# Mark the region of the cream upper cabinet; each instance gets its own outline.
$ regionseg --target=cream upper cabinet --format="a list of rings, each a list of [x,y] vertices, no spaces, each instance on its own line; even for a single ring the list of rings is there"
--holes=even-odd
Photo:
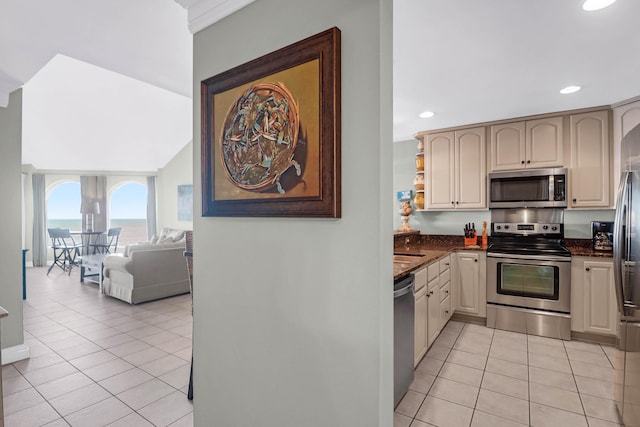
[[[525,122],[511,123],[491,126],[491,171],[519,169],[525,167],[526,160],[525,159]]]
[[[528,168],[554,167],[563,165],[563,117],[553,117],[495,125],[491,127],[491,155],[490,167],[492,171],[521,169]]]
[[[569,182],[570,193],[569,198],[571,208],[594,208],[611,206],[610,193],[611,186],[610,175],[609,111],[598,111],[586,113],[570,115],[570,130],[571,164]]]
[[[425,209],[451,209],[455,208],[454,183],[454,155],[455,149],[454,132],[444,132],[436,134],[428,134],[425,146],[426,151],[425,156],[426,180],[425,185],[426,192],[425,197]]]
[[[613,188],[617,189],[619,184],[621,173],[621,153],[620,151],[621,141],[628,132],[640,123],[640,100],[636,101],[613,107]]]
[[[571,312],[572,318],[571,325],[571,331],[601,334],[615,336],[617,332],[617,322],[618,316],[613,273],[613,259],[602,258],[573,257],[571,263]]]
[[[486,150],[485,131],[484,127],[475,128],[427,135],[425,159],[426,167],[426,186],[425,209],[486,209]]]

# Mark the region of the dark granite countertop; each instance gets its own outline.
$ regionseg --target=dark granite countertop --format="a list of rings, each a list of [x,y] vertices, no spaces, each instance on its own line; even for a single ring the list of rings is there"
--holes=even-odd
[[[394,262],[394,280],[402,278],[423,266],[431,263],[455,251],[464,250],[474,250],[483,251],[480,246],[472,247],[465,247],[463,237],[454,235],[421,235],[417,233],[399,233],[394,235],[394,254],[409,255],[415,255],[417,259],[404,262]],[[597,251],[593,251],[591,239],[565,239],[565,244],[573,256],[612,258],[613,252]]]
[[[394,254],[409,255],[417,255],[416,259],[409,262],[394,262],[394,280],[402,278],[423,266],[431,263],[457,250],[474,250],[483,251],[480,246],[464,247],[464,240],[463,236],[447,235],[396,234],[394,238]]]
[[[613,258],[613,251],[597,251],[593,250],[592,245],[591,239],[565,239],[565,244],[570,251],[573,256],[597,257],[608,258]]]

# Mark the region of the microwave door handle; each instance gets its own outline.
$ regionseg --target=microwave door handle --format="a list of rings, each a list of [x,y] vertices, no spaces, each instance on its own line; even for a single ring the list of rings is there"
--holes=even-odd
[[[555,177],[554,175],[550,175],[549,178],[549,201],[555,201],[555,192],[554,185]]]
[[[625,316],[625,311],[624,306],[627,299],[624,294],[625,288],[625,270],[624,265],[627,257],[625,252],[626,244],[626,238],[625,234],[629,234],[629,229],[625,230],[628,214],[628,189],[630,174],[632,172],[625,172],[622,177],[618,191],[614,224],[613,248],[614,262],[614,278],[616,298],[619,312]]]

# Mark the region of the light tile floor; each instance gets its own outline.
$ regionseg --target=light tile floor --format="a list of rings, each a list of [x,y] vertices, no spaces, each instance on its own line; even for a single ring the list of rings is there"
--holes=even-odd
[[[613,372],[614,348],[580,341],[565,341],[492,329],[479,325],[450,321],[415,371],[415,377],[410,389],[397,407],[394,416],[394,427],[423,427],[427,426],[450,427],[509,427],[525,426],[548,427],[610,427],[619,426],[613,394]]]
[[[25,342],[30,348],[32,358],[3,366],[3,383],[5,426],[137,426],[193,426],[193,406],[186,396],[190,370],[192,329],[191,298],[189,294],[141,304],[134,306],[99,293],[97,284],[90,282],[80,283],[77,268],[68,276],[56,267],[47,277],[45,268],[29,268],[27,272],[27,300],[23,302]]]

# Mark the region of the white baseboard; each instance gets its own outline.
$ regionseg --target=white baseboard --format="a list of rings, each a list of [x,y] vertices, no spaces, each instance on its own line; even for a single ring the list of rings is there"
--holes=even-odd
[[[2,365],[9,364],[21,360],[30,358],[30,348],[25,344],[21,344],[16,346],[6,348],[1,350]]]

